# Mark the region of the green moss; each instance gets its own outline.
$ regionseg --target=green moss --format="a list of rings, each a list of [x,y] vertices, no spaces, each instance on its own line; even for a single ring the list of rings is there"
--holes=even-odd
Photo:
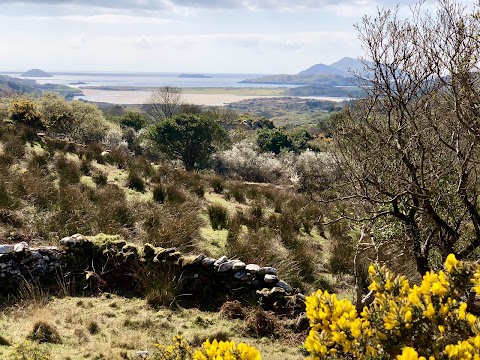
[[[92,243],[95,247],[102,248],[102,249],[109,248],[121,249],[127,244],[125,240],[119,235],[112,235],[100,233],[94,236],[89,236],[85,238]]]

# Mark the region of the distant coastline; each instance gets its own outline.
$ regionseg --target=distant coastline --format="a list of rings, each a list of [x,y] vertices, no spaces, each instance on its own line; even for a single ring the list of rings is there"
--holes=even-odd
[[[186,74],[184,73],[178,76],[181,78],[196,78],[200,79],[205,78],[212,78],[212,76],[210,76],[202,74]]]
[[[348,100],[348,98],[321,96],[289,96],[276,93],[270,89],[262,89],[266,95],[260,95],[259,89],[236,89],[240,91],[229,90],[222,88],[213,88],[200,90],[191,88],[189,89],[183,89],[182,97],[183,101],[197,105],[216,106],[223,106],[230,103],[262,97],[295,97],[309,99],[325,100],[337,102]],[[103,102],[115,104],[142,104],[147,102],[151,95],[151,90],[124,90],[120,91],[110,90],[104,90],[92,88],[82,88],[84,95],[76,98],[94,102]]]

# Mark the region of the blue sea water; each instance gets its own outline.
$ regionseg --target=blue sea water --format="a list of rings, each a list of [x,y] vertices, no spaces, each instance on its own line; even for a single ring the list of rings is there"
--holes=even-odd
[[[125,73],[103,72],[48,72],[54,77],[42,78],[32,78],[42,85],[47,83],[67,85],[75,87],[90,86],[122,86],[155,87],[163,86],[188,87],[278,87],[281,85],[255,84],[242,84],[240,81],[251,78],[255,78],[265,76],[265,74],[211,74],[203,73],[211,78],[195,78],[179,77],[182,73]],[[21,73],[9,72],[0,73],[15,77],[20,77]],[[291,86],[283,85],[289,87]]]

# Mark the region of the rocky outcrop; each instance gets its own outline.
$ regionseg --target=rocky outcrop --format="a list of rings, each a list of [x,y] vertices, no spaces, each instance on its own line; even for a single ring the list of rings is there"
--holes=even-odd
[[[304,297],[279,278],[278,270],[272,267],[262,267],[256,264],[247,264],[237,259],[229,259],[224,256],[218,259],[208,257],[203,254],[193,255],[185,255],[173,248],[162,248],[147,244],[140,246],[129,243],[117,236],[99,235],[95,237],[87,237],[78,234],[60,239],[59,246],[31,248],[25,243],[0,245],[0,294],[7,296],[14,293],[26,282],[52,288],[56,286],[74,288],[78,291],[98,292],[103,291],[141,295],[149,288],[170,284],[175,294],[175,299],[179,304],[211,308],[217,308],[226,300],[254,301],[261,304],[266,309],[294,315],[304,311]]]

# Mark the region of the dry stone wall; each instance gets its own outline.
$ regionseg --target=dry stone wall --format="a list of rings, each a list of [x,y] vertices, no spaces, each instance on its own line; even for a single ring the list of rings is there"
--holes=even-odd
[[[161,248],[147,244],[139,246],[127,242],[118,237],[103,235],[92,237],[85,237],[79,234],[60,239],[59,246],[31,248],[25,243],[0,245],[0,294],[5,297],[16,293],[22,284],[27,283],[53,288],[68,285],[72,290],[94,292],[105,291],[140,295],[152,287],[170,285],[175,294],[175,301],[188,305],[214,308],[219,306],[226,300],[256,301],[268,310],[295,315],[304,311],[304,296],[279,278],[278,270],[273,267],[263,267],[256,264],[248,264],[236,259],[229,259],[224,256],[217,259],[208,257],[203,254],[195,255],[184,255],[175,248]]]

